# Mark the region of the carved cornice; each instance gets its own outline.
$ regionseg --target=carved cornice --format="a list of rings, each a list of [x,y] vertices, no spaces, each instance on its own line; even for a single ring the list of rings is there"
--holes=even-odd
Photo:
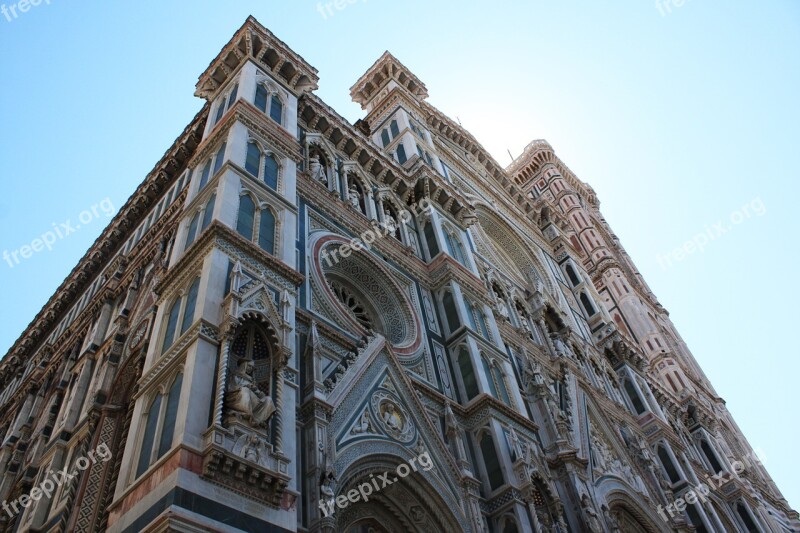
[[[244,60],[252,60],[263,69],[271,73],[274,78],[280,81],[295,94],[316,90],[318,86],[318,71],[256,20],[253,16],[250,16],[199,77],[196,87],[195,95],[208,100],[212,99],[218,89],[226,84]]]

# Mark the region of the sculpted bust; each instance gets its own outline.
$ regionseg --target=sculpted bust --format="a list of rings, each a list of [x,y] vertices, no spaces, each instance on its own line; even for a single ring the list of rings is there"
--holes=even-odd
[[[237,371],[233,373],[230,381],[226,403],[227,407],[237,415],[256,427],[264,427],[276,410],[271,398],[260,390],[253,376],[254,364],[251,359],[241,359],[238,363]]]

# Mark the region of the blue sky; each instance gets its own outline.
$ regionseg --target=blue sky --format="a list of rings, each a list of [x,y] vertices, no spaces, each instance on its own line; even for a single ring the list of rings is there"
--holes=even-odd
[[[793,336],[799,291],[794,279],[796,252],[800,102],[800,4],[790,0],[763,2],[690,0],[662,15],[653,0],[586,2],[497,1],[480,3],[359,0],[329,14],[313,0],[118,2],[45,0],[10,20],[0,14],[0,158],[4,194],[0,199],[0,251],[13,251],[69,220],[81,228],[13,265],[0,261],[0,286],[4,299],[0,352],[6,351],[107,224],[101,201],[120,207],[202,104],[192,96],[197,77],[250,13],[321,71],[319,96],[352,122],[361,116],[360,107],[349,101],[349,87],[388,48],[428,86],[431,103],[462,122],[504,167],[531,139],[546,138],[570,168],[597,191],[604,214],[753,445],[764,452],[770,472],[791,504],[800,508],[800,474],[795,447],[799,429],[795,390],[800,364]],[[704,248],[677,259],[671,252],[708,230],[712,236]],[[720,221],[728,231],[716,234]]]

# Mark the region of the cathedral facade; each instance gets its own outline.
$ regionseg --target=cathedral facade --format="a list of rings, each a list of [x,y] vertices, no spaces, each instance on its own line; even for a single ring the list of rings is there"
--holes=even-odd
[[[352,125],[316,96],[317,71],[251,16],[200,76],[195,94],[206,102],[0,363],[0,530],[48,532],[222,531],[309,532],[783,532],[800,531],[798,515],[786,502],[602,215],[593,189],[574,175],[545,141],[534,141],[505,169],[467,131],[428,103],[425,84],[387,51],[350,89],[365,116]]]

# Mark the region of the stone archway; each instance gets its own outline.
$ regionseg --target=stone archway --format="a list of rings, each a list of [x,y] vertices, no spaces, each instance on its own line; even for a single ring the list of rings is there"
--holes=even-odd
[[[399,479],[396,474],[398,466],[407,463],[397,457],[382,454],[362,458],[348,467],[337,490],[337,496],[356,496],[341,509],[335,509],[336,531],[350,533],[390,533],[399,532],[430,533],[445,531],[467,531],[467,520],[462,516],[460,520],[453,512],[453,503],[445,501],[437,480],[426,478],[426,472],[419,470]],[[367,496],[367,501],[361,496],[367,492],[366,484],[381,487]],[[382,477],[393,483],[383,487]]]

